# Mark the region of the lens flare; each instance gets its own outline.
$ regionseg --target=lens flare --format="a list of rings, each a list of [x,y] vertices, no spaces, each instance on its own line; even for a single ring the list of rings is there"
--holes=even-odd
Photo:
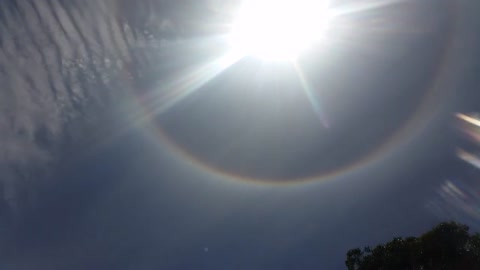
[[[456,156],[465,168],[453,178],[448,179],[443,182],[438,190],[438,197],[427,205],[434,212],[443,217],[448,216],[452,216],[458,219],[471,219],[477,223],[480,219],[480,174],[478,170],[480,167],[480,157],[477,155],[480,148],[480,140],[477,139],[480,134],[480,120],[473,114],[458,113],[456,116],[457,127],[462,135],[467,135],[466,139],[461,142],[462,146],[456,149]]]
[[[475,167],[480,169],[480,158],[477,156],[473,154],[462,149],[457,149],[457,156],[462,160],[466,162]]]
[[[458,115],[457,113],[457,118],[475,126],[480,127],[480,120],[476,118],[463,114],[459,113]]]

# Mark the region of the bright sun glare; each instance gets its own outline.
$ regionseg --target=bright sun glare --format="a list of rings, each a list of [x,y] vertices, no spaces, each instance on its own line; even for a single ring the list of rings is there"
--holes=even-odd
[[[329,15],[328,4],[329,0],[245,0],[234,23],[231,34],[230,40],[232,49],[244,55],[250,55],[268,60],[290,60],[295,58],[312,44],[320,39],[328,22]]]

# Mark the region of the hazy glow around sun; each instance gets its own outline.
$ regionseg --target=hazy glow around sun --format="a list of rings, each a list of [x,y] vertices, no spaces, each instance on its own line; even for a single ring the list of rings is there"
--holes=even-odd
[[[304,50],[321,38],[329,19],[329,0],[245,0],[239,11],[237,18],[234,22],[230,38],[230,42],[233,49],[245,55],[251,55],[269,60],[277,60],[294,59]]]

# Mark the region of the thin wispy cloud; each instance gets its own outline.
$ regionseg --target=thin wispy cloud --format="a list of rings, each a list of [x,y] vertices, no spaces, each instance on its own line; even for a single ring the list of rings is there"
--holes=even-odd
[[[59,157],[61,151],[60,147],[84,138],[89,133],[88,128],[97,125],[102,113],[109,110],[114,99],[121,99],[127,84],[121,80],[128,80],[125,75],[126,68],[133,60],[132,52],[136,47],[145,46],[148,42],[155,43],[153,34],[146,30],[136,29],[124,15],[127,5],[121,1],[113,0],[89,2],[52,0],[43,2],[29,0],[8,2],[7,6],[0,11],[0,33],[2,37],[0,44],[0,146],[0,199],[14,212],[18,212],[29,201],[33,200],[34,195],[23,196],[19,194],[35,194],[29,188],[37,185],[42,177],[47,177]],[[150,18],[148,22],[151,28],[155,28],[162,32],[174,31],[174,26],[171,20],[163,18],[154,19]]]

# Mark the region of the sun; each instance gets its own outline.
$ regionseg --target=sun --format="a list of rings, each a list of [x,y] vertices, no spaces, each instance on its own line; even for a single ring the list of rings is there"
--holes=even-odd
[[[230,42],[232,49],[244,55],[249,55],[261,58],[267,60],[289,60],[294,59],[306,49],[321,39],[329,20],[329,0],[245,0],[239,11],[237,16],[234,22],[230,36]]]

